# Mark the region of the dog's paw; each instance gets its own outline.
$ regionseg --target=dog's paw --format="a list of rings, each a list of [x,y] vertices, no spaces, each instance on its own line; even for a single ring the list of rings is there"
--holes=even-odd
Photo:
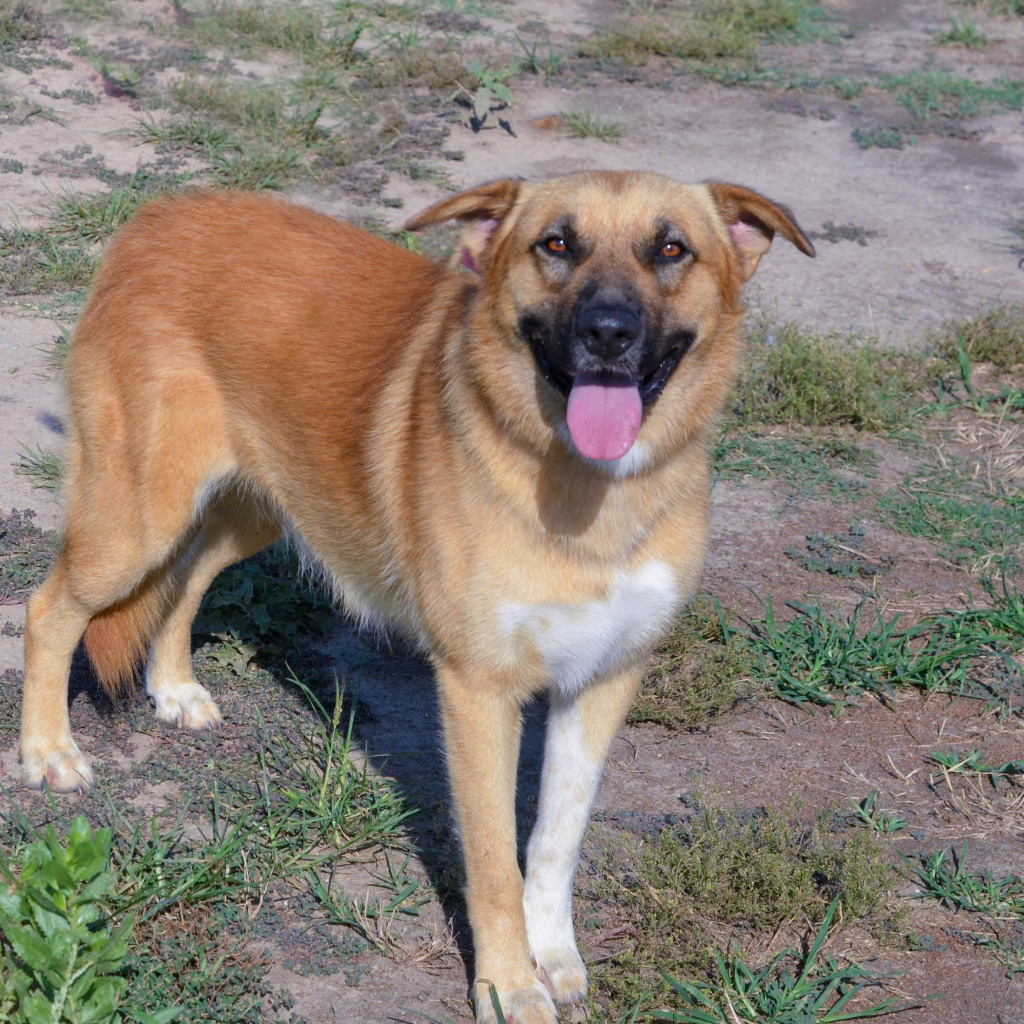
[[[587,974],[582,960],[575,947],[542,950],[534,954],[538,976],[557,1004],[579,1004],[584,1001],[587,989]]]
[[[223,721],[219,708],[207,690],[196,682],[178,685],[171,690],[164,689],[149,692],[155,707],[155,717],[161,723],[192,731],[215,730]]]
[[[478,982],[476,986],[476,1024],[497,1024],[499,1019],[494,1007],[495,993],[506,1024],[557,1024],[558,1016],[550,994],[539,980],[530,987],[502,991],[491,989],[486,983]]]
[[[45,784],[52,792],[76,792],[83,793],[92,787],[94,780],[92,770],[73,740],[70,747],[52,750],[44,754],[21,754],[22,782],[27,787],[41,789]]]

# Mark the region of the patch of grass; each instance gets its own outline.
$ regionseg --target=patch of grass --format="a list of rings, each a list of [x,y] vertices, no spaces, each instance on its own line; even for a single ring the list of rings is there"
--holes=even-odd
[[[761,323],[750,338],[748,363],[740,378],[733,414],[739,423],[816,427],[850,426],[859,431],[892,429],[909,425],[920,415],[921,408],[908,399],[927,382],[927,361],[918,355],[857,342],[837,335],[813,335],[792,324],[776,327]]]
[[[988,45],[990,41],[978,28],[976,23],[968,19],[952,17],[948,28],[940,31],[936,34],[935,40],[937,44],[942,46],[957,45],[972,49],[981,49]]]
[[[841,900],[844,921],[873,920],[888,916],[888,892],[894,881],[892,869],[884,863],[883,849],[875,835],[863,829],[841,837],[830,830],[823,819],[811,825],[789,822],[780,812],[766,808],[751,812],[699,804],[694,815],[680,826],[667,829],[651,841],[629,847],[628,866],[620,864],[605,874],[599,895],[626,919],[622,929],[633,935],[633,947],[610,965],[594,966],[595,985],[610,996],[613,1011],[632,1004],[658,986],[658,972],[681,976],[715,967],[718,949],[732,942],[756,943],[780,932],[805,915],[822,919],[833,900]]]
[[[902,150],[907,145],[913,145],[917,139],[911,134],[898,128],[886,127],[878,125],[867,128],[857,128],[852,133],[852,138],[861,149],[877,148]]]
[[[8,512],[0,511],[0,604],[11,604],[24,600],[30,592],[40,585],[48,574],[59,549],[59,538],[55,532],[41,530],[33,524],[35,511],[13,509]]]
[[[309,56],[318,53],[327,28],[319,12],[305,6],[271,5],[260,0],[214,0],[201,9],[188,28],[191,38],[202,44],[229,48],[232,52],[250,52],[254,50],[273,49]]]
[[[927,340],[938,355],[956,366],[962,350],[973,363],[989,363],[1000,369],[1013,369],[1024,365],[1024,303],[1009,303],[992,307],[970,317],[948,321],[930,333]]]
[[[771,599],[763,601],[764,618],[741,630],[728,627],[746,639],[758,657],[757,671],[772,685],[775,697],[798,706],[826,706],[836,711],[868,692],[887,702],[897,689],[907,687],[982,700],[1004,714],[1024,712],[1024,669],[1018,655],[1024,644],[1024,597],[1004,578],[1002,599],[993,607],[933,613],[913,625],[901,626],[901,616],[866,618],[864,601],[848,616],[815,604],[787,603],[797,615],[787,621],[777,620]]]
[[[27,0],[0,0],[0,61],[14,53],[25,44],[41,40],[46,34],[46,21],[38,5]]]
[[[574,138],[595,138],[608,142],[613,142],[622,139],[624,128],[621,122],[583,112],[571,112],[565,115],[565,123],[568,134]]]
[[[984,6],[996,14],[1010,17],[1024,15],[1024,0],[956,0],[956,2],[968,6]]]
[[[883,984],[896,975],[876,973],[855,962],[842,967],[832,957],[819,964],[818,957],[827,940],[839,902],[838,898],[830,905],[816,934],[805,952],[793,947],[783,950],[758,972],[753,971],[741,956],[735,954],[727,964],[720,952],[716,954],[717,977],[708,983],[689,983],[665,976],[681,1005],[677,1010],[652,1012],[652,1018],[685,1024],[820,1024],[884,1016],[916,1007],[893,997],[869,1006],[857,998],[865,989]]]
[[[838,438],[815,439],[788,435],[760,437],[750,432],[733,429],[724,432],[715,445],[711,456],[712,466],[717,477],[727,480],[762,480],[774,477],[782,478],[800,497],[856,500],[862,496],[867,484],[864,478],[874,476],[875,455],[871,450]]]
[[[45,230],[33,231],[17,227],[0,229],[0,289],[15,295],[49,292],[55,290],[64,292],[84,289],[89,285],[96,268],[96,256],[89,245],[48,234]]]
[[[24,445],[24,450],[18,453],[17,460],[14,465],[17,474],[31,478],[33,487],[47,490],[53,492],[59,489],[62,473],[62,464],[60,456],[56,452]]]
[[[651,722],[674,728],[688,729],[700,726],[718,717],[741,701],[754,697],[758,690],[752,657],[743,644],[727,637],[724,614],[717,601],[706,594],[700,594],[685,612],[657,652],[657,666],[648,677],[628,717],[631,723]]]
[[[908,535],[927,538],[936,544],[940,556],[960,565],[975,567],[1012,562],[1024,552],[1024,496],[1000,490],[989,491],[981,481],[971,479],[968,473],[944,467],[926,468],[907,474],[901,486],[881,495],[876,504],[876,511],[882,522]]]
[[[673,57],[699,61],[743,58],[752,56],[759,42],[810,35],[815,16],[820,16],[819,5],[811,0],[691,0],[679,4],[646,0],[627,3],[627,10],[609,23],[601,33],[587,41],[584,50],[590,56],[615,60],[628,64],[643,64],[652,56]]]
[[[960,120],[1002,110],[1020,110],[1024,104],[1024,80],[999,79],[989,83],[980,83],[938,68],[930,68],[902,75],[890,76],[881,81],[882,87],[893,94],[895,100],[910,111],[918,123],[926,125],[939,117]]]

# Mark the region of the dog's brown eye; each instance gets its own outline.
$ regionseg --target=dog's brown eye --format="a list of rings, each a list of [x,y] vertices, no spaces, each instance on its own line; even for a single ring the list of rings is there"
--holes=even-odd
[[[544,244],[546,249],[552,253],[560,255],[568,252],[568,246],[564,239],[560,237],[553,237],[546,240]]]
[[[684,251],[682,246],[676,243],[669,242],[662,246],[659,252],[659,256],[664,259],[673,260],[677,259],[682,256]]]

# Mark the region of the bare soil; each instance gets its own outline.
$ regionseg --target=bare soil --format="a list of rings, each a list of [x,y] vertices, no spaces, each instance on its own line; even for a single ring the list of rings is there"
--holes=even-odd
[[[462,151],[465,159],[442,163],[447,179],[457,187],[512,174],[536,178],[582,168],[644,168],[685,179],[723,178],[751,186],[791,206],[805,229],[817,233],[819,256],[813,264],[783,244],[769,254],[749,294],[753,308],[815,330],[874,335],[895,345],[920,346],[939,322],[1024,297],[1018,227],[1024,212],[1024,115],[1017,109],[935,124],[901,149],[859,148],[852,132],[863,127],[908,128],[912,118],[885,90],[868,88],[854,103],[825,88],[763,89],[724,86],[674,72],[656,58],[631,76],[583,62],[550,79],[523,76],[514,81],[516,135],[497,127],[476,132],[451,119],[445,149]],[[869,699],[835,717],[764,700],[735,709],[700,731],[678,732],[652,726],[627,727],[618,738],[601,790],[582,874],[594,873],[603,840],[630,828],[627,812],[671,816],[698,786],[745,808],[801,806],[807,817],[875,790],[912,828],[887,840],[895,854],[967,842],[973,868],[1024,875],[1024,812],[1017,802],[933,781],[931,751],[983,747],[989,763],[1024,757],[1024,729],[1018,717],[999,722],[975,703],[905,696],[889,708]],[[84,35],[97,46],[125,38],[143,51],[164,45],[157,29],[177,16],[163,0],[133,0],[100,19],[80,23],[67,14],[65,36],[45,42],[62,65],[0,71],[0,88],[16,102],[0,118],[0,157],[22,163],[23,171],[0,174],[0,225],[42,225],[50,197],[67,189],[101,191],[100,171],[132,172],[161,158],[126,132],[142,115],[139,104],[76,55],[71,36]],[[784,481],[719,482],[712,495],[711,542],[703,587],[744,614],[757,615],[756,594],[771,594],[777,606],[815,596],[850,610],[873,584],[806,572],[784,554],[816,532],[835,533],[858,521],[865,527],[865,551],[895,562],[884,580],[884,608],[911,614],[968,605],[978,581],[940,556],[929,542],[905,537],[871,518],[871,505],[794,497]],[[465,999],[469,937],[456,902],[431,904],[389,957],[369,956],[363,972],[297,974],[292,930],[264,936],[274,964],[268,980],[293,993],[296,1015],[311,1023],[423,1019],[405,1011],[469,1021]],[[383,648],[340,625],[328,651],[338,671],[361,677],[360,744],[375,755],[389,754],[383,770],[421,811],[410,827],[421,854],[414,868],[426,880],[452,870],[457,858],[447,831],[447,795],[428,668],[401,650]],[[934,34],[966,9],[941,0],[834,1],[828,4],[847,37],[770,49],[769,56],[822,76],[873,78],[934,66],[983,78],[1024,79],[1024,19],[991,17],[982,6],[966,10],[995,42],[980,52],[933,46]],[[0,300],[0,509],[35,509],[40,527],[60,528],[60,500],[11,468],[26,446],[60,449],[64,410],[60,384],[47,356],[68,306],[48,295]],[[984,952],[943,930],[962,923],[931,904],[913,900],[911,932],[933,936],[933,949],[882,949],[883,966],[904,971],[894,990],[916,999],[942,991],[943,998],[889,1019],[908,1024],[1007,1024],[1024,1019],[1024,982],[1010,980]],[[132,772],[153,757],[205,761],[249,734],[247,683],[218,694],[230,723],[217,737],[186,740],[146,723],[144,703],[112,709],[85,689],[72,704],[76,734],[100,776]],[[616,12],[611,0],[568,0],[555,6],[517,0],[472,13],[497,33],[539,24],[566,53]],[[381,196],[366,207],[349,191],[305,185],[295,191],[301,200],[336,214],[375,212],[391,225],[439,196],[436,183],[391,173]],[[619,142],[571,138],[553,116],[575,111],[613,118],[625,127]],[[18,636],[0,636],[5,708],[15,708],[22,653]],[[538,767],[543,708],[531,708],[523,764],[526,809]],[[0,781],[9,788],[17,776],[14,712],[0,723]],[[904,451],[878,442],[880,486],[896,483],[914,462]],[[138,786],[136,804],[155,813],[180,795],[173,781]],[[844,931],[832,955],[878,955],[870,937]],[[13,633],[25,622],[23,604],[0,608]],[[368,865],[351,869],[352,892],[369,885]],[[267,64],[235,61],[232,74],[262,74]],[[451,913],[455,937],[443,939]]]

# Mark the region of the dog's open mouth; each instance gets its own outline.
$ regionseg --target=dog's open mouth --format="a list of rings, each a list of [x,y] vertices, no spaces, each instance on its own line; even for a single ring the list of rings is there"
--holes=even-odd
[[[685,351],[684,347],[673,348],[651,373],[638,380],[628,376],[605,372],[586,372],[570,377],[552,367],[540,345],[535,350],[541,371],[545,378],[567,397],[567,424],[574,444],[579,452],[588,458],[607,460],[621,458],[633,447],[642,424],[644,406],[650,406],[659,397]]]

